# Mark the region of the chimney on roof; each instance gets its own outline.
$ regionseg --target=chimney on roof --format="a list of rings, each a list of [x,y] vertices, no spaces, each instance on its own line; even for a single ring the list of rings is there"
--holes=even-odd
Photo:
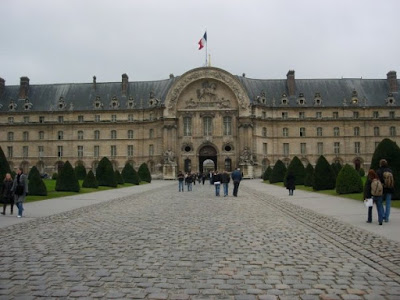
[[[5,89],[5,81],[4,79],[0,77],[0,96],[2,95]]]
[[[295,71],[293,70],[289,70],[287,74],[287,85],[288,95],[290,96],[294,96],[295,94]]]
[[[19,99],[24,99],[28,98],[29,84],[29,78],[25,76],[20,78],[20,84]]]
[[[398,88],[397,77],[396,71],[389,71],[387,74],[387,80],[389,87],[389,93],[398,92]]]
[[[122,75],[122,95],[125,96],[127,95],[128,89],[128,79],[129,79],[127,74],[125,73],[123,74]]]
[[[93,76],[93,81],[92,86],[93,90],[96,90],[96,76]]]

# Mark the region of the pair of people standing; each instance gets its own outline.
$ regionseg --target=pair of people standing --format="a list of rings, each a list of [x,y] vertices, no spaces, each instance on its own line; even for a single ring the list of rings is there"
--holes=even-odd
[[[15,204],[18,209],[18,213],[17,217],[22,217],[23,209],[23,203],[25,199],[28,192],[28,183],[27,176],[23,172],[23,168],[18,168],[17,175],[12,182],[11,174],[7,173],[3,182],[1,194],[3,198],[3,210],[2,214],[5,215],[6,211],[6,207],[9,203],[11,207],[11,214],[13,214],[13,205]]]

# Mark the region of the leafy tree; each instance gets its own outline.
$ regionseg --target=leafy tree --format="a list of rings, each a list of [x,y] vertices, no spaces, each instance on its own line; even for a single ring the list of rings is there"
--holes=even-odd
[[[286,171],[286,167],[284,163],[280,160],[278,160],[275,164],[272,170],[272,172],[269,179],[270,183],[272,183],[283,182],[285,175]]]
[[[360,176],[358,171],[348,164],[346,164],[340,171],[337,177],[336,182],[336,193],[341,194],[359,193],[363,191],[363,184]]]
[[[33,166],[30,171],[28,175],[28,186],[29,194],[31,195],[46,196],[47,194],[47,189],[45,183],[44,183],[36,166]]]
[[[87,174],[86,169],[83,165],[83,164],[79,163],[81,164],[78,164],[75,168],[75,174],[77,179],[79,180],[83,180],[85,179]]]
[[[56,181],[56,185],[55,190],[58,191],[68,191],[79,192],[80,188],[80,186],[77,178],[76,178],[74,170],[72,166],[67,160],[63,167],[59,173]]]
[[[295,176],[295,185],[304,185],[305,173],[305,169],[303,164],[297,156],[295,156],[290,163],[285,174],[285,187],[286,185],[286,178],[290,172]]]
[[[3,184],[3,180],[4,180],[6,174],[9,173],[11,174],[11,170],[8,162],[0,145],[0,191],[1,189]]]
[[[269,178],[272,172],[272,169],[269,165],[265,171],[264,171],[263,175],[263,179],[264,181],[269,180]]]
[[[305,174],[304,185],[309,187],[313,186],[314,171],[314,167],[309,163],[306,168],[305,170]]]
[[[98,182],[99,186],[104,186],[117,187],[117,183],[114,172],[113,167],[111,163],[108,159],[107,157],[103,157],[100,161],[96,170],[96,178]]]
[[[150,183],[152,178],[150,172],[146,163],[142,163],[139,168],[138,173],[140,179],[146,182]]]
[[[98,188],[98,183],[94,174],[92,170],[90,170],[86,176],[82,184],[82,187],[87,188]]]
[[[335,188],[336,178],[335,174],[331,166],[328,162],[325,157],[321,155],[318,160],[315,169],[314,174],[314,178],[313,189],[316,190],[326,190],[333,189]]]
[[[122,177],[120,172],[117,170],[115,172],[115,176],[117,183],[118,184],[123,185],[124,183],[124,181]]]
[[[400,199],[400,149],[398,145],[393,141],[386,138],[381,141],[376,148],[371,161],[371,169],[377,170],[379,167],[379,161],[382,159],[386,159],[388,163],[389,168],[392,170],[395,184],[394,189],[394,194],[392,195],[392,199]]]

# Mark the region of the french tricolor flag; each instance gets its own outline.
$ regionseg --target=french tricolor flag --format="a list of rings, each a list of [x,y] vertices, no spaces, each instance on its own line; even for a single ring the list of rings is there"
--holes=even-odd
[[[207,41],[207,32],[205,32],[203,36],[198,43],[199,45],[199,49],[197,50],[201,50],[205,45]]]

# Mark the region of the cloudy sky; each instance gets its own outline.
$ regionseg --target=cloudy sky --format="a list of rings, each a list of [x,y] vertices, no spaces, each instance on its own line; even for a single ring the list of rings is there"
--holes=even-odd
[[[400,0],[241,0],[139,0],[2,0],[0,26],[2,30],[0,40],[0,76],[6,80],[6,85],[18,85],[20,76],[29,76],[31,84],[89,82],[95,74],[98,82],[120,82],[122,73],[127,73],[130,81],[158,80],[168,78],[169,74],[181,75],[190,69],[203,66],[205,62],[205,50],[198,50],[198,42],[207,28],[208,40],[208,51],[211,56],[211,64],[237,75],[244,73],[251,78],[274,79],[285,78],[289,69],[296,70],[296,78],[336,78],[347,77],[384,78],[389,70],[400,72]]]

